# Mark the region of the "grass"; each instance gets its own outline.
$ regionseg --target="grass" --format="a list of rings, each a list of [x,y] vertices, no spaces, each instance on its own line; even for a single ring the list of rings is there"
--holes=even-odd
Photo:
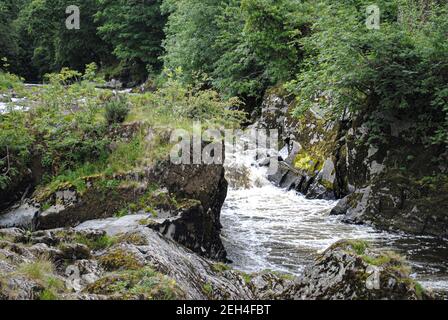
[[[50,260],[43,258],[41,258],[34,262],[30,263],[26,263],[19,266],[18,271],[20,274],[24,275],[33,280],[40,280],[44,278],[50,274],[54,274],[54,268],[53,264]]]
[[[246,285],[250,284],[250,283],[252,280],[254,276],[253,274],[249,274],[241,271],[239,273],[243,279]]]
[[[110,170],[115,173],[124,172],[131,170],[144,160],[147,153],[147,145],[145,142],[143,134],[140,133],[129,142],[119,142],[116,148],[110,155],[107,160],[107,165]]]
[[[363,240],[346,240],[345,239],[344,244],[351,246],[351,247],[355,252],[358,255],[364,255],[366,251],[369,246],[368,242]]]
[[[107,271],[128,270],[137,270],[143,267],[143,266],[132,253],[127,252],[120,248],[117,248],[98,258],[100,263]]]
[[[92,250],[95,251],[102,250],[110,247],[116,243],[118,241],[113,237],[109,236],[106,234],[101,236],[97,238],[90,238],[86,236],[81,234],[77,234],[74,239],[75,242],[86,245],[88,247]]]
[[[417,282],[415,282],[414,285],[416,294],[418,298],[418,299],[422,299],[423,297],[423,293],[424,295],[425,290],[421,284]]]
[[[211,298],[213,295],[213,287],[211,283],[205,283],[202,288],[203,293],[209,298]]]
[[[40,284],[43,288],[37,298],[40,300],[58,300],[58,293],[64,291],[64,285],[63,281],[59,279],[56,275],[54,265],[48,258],[42,257],[37,260],[31,263],[24,263],[20,265],[17,270],[17,273],[26,277]]]
[[[211,269],[215,272],[220,273],[230,270],[231,270],[231,267],[226,264],[222,263],[215,263],[211,265]]]
[[[367,263],[373,265],[378,266],[391,265],[389,266],[396,268],[398,272],[399,271],[403,273],[409,273],[407,269],[404,267],[406,266],[404,257],[403,257],[396,253],[391,251],[386,251],[381,253],[381,254],[376,256],[363,254],[361,257]]]
[[[120,299],[134,299],[157,300],[166,300],[185,299],[185,293],[180,289],[175,280],[172,279],[156,271],[150,267],[144,267],[137,270],[127,270],[105,276],[94,283],[88,286],[86,290],[90,293],[99,294],[111,295]]]

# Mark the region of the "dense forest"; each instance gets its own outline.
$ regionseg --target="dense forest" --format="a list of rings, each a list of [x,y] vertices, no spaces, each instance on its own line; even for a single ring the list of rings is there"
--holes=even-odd
[[[32,219],[33,228],[50,229],[73,226],[85,221],[109,217],[121,218],[131,213],[144,212],[157,219],[159,210],[195,213],[178,230],[194,230],[195,234],[170,235],[182,245],[202,256],[226,262],[226,253],[220,238],[219,214],[227,191],[223,168],[180,173],[162,161],[172,146],[167,131],[171,129],[191,129],[193,121],[200,121],[203,127],[238,128],[255,125],[280,131],[280,146],[287,149],[288,156],[278,156],[285,171],[269,178],[281,187],[299,192],[311,199],[341,200],[331,214],[346,216],[349,223],[370,224],[383,230],[395,230],[446,239],[448,234],[448,2],[444,0],[376,0],[373,6],[369,0],[0,0],[0,210],[8,210],[17,203],[37,206],[37,214]],[[401,260],[395,256],[364,257],[370,252],[365,243],[342,243],[364,258],[363,263],[383,266],[421,298],[423,289],[408,278],[410,272],[388,267],[394,263],[401,267]],[[186,296],[160,274],[131,265],[129,277],[157,278],[163,287],[154,295],[159,298],[186,297],[200,298],[215,297],[208,283],[200,283],[203,292],[197,293],[187,285]],[[164,164],[157,172],[166,182],[150,176],[144,187],[128,178],[143,175],[142,169]],[[118,240],[107,238],[81,241],[93,251],[114,248]],[[66,290],[41,282],[40,297],[54,299]],[[172,172],[194,178],[197,186],[178,185],[170,180]],[[73,12],[65,10],[72,5],[79,7],[79,28],[68,28],[66,22]],[[57,197],[68,190],[83,201],[68,204]],[[231,186],[247,180],[244,169],[233,177],[226,173]],[[167,232],[172,221],[157,225],[159,221],[147,223],[154,230]],[[0,215],[0,228],[16,226],[14,219]],[[391,298],[389,291],[378,296],[358,292],[360,298]],[[70,234],[60,241],[76,242],[79,235]],[[228,266],[220,264],[215,271],[217,278]],[[206,195],[198,195],[195,188],[203,184]],[[256,290],[253,296],[235,296],[239,298],[260,298]],[[105,201],[88,202],[99,194]],[[86,287],[90,294],[96,294],[97,287]],[[15,103],[26,103],[23,109],[15,109]],[[146,298],[155,292],[138,291]],[[56,211],[62,218],[48,218]],[[243,278],[250,284],[251,277],[243,273]],[[146,290],[127,278],[139,290]],[[176,278],[177,269],[168,275]],[[0,276],[0,299],[2,294],[2,280]]]
[[[412,0],[376,1],[381,13],[381,30],[372,30],[365,27],[366,11],[370,1],[355,0],[333,1],[258,0],[200,1],[166,0],[129,2],[125,1],[90,0],[80,1],[81,25],[80,30],[67,30],[65,24],[66,8],[71,2],[62,0],[29,1],[2,0],[0,6],[0,56],[5,60],[4,69],[32,81],[40,81],[46,73],[60,71],[64,66],[81,72],[88,63],[96,62],[105,78],[122,78],[131,86],[144,82],[147,78],[155,80],[163,70],[182,69],[182,80],[189,84],[199,81],[215,88],[225,97],[239,96],[248,102],[261,96],[268,86],[283,84],[301,100],[298,112],[309,105],[322,92],[322,88],[332,93],[331,107],[341,112],[346,108],[394,108],[408,110],[435,111],[430,118],[422,120],[434,124],[435,130],[432,142],[446,142],[446,120],[447,46],[447,9],[445,1],[422,1]]]

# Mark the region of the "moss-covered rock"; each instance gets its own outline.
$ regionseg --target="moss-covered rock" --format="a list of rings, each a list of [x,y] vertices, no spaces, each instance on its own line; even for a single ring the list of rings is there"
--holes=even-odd
[[[392,300],[412,300],[433,298],[421,286],[410,277],[410,268],[405,259],[394,253],[377,251],[373,249],[364,241],[352,240],[344,240],[336,243],[326,250],[311,266],[307,267],[296,287],[295,297],[302,299],[334,299],[373,300],[387,299]]]
[[[138,270],[128,270],[117,273],[110,274],[103,277],[87,287],[85,291],[92,294],[106,295],[114,299],[127,300],[178,300],[185,299],[185,294],[176,283],[176,281],[156,271],[149,267],[145,267]]]
[[[144,261],[136,256],[135,252],[126,249],[127,247],[115,247],[105,252],[99,256],[98,260],[103,268],[108,271],[127,270],[138,270],[144,266]]]

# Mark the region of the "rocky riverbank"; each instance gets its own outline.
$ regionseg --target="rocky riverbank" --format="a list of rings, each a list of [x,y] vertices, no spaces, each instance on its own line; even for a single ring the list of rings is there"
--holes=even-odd
[[[369,249],[364,242],[348,241],[337,243],[326,251],[307,269],[302,277],[296,278],[267,271],[254,274],[247,274],[231,269],[227,266],[201,257],[148,227],[144,218],[134,219],[126,217],[93,222],[75,228],[28,232],[16,228],[0,229],[0,299],[78,299],[82,300],[127,299],[412,299],[432,298],[422,288],[409,277],[410,270],[401,258],[390,253],[378,253]]]
[[[278,128],[284,143],[284,148],[281,153],[283,157],[279,171],[269,179],[282,188],[294,189],[312,199],[342,199],[331,214],[344,215],[345,222],[359,224],[370,224],[385,230],[397,230],[420,235],[428,235],[443,238],[448,238],[448,192],[447,175],[448,151],[431,147],[424,143],[425,132],[418,134],[411,116],[406,114],[366,114],[354,115],[347,112],[341,119],[336,119],[320,110],[317,105],[309,111],[299,120],[291,114],[296,102],[293,97],[288,96],[277,89],[272,89],[266,94],[257,126],[265,128]],[[371,128],[372,117],[384,125],[380,128]]]
[[[77,173],[76,179],[64,176],[43,184],[44,174],[41,157],[37,156],[17,176],[17,183],[3,193],[2,204],[17,203],[0,214],[0,297],[4,299],[419,299],[431,297],[410,277],[410,271],[405,261],[393,254],[376,252],[363,243],[350,241],[338,243],[327,250],[298,278],[269,271],[248,274],[229,268],[226,264],[226,252],[221,239],[220,213],[227,194],[227,183],[223,165],[175,165],[163,157],[152,157],[150,163],[135,165],[128,171],[121,170],[111,173],[107,170],[98,170],[96,174]],[[312,137],[308,144],[302,143],[286,130],[282,131],[287,151],[279,172],[269,178],[280,186],[296,190],[315,198],[338,198],[349,193],[353,186],[344,184],[338,158],[332,157],[334,148],[340,148],[340,125],[328,125],[321,120],[315,120],[317,124],[305,125],[302,135]],[[112,153],[121,147],[126,152],[132,152],[127,146],[143,141],[146,149],[138,150],[140,156],[145,156],[161,146],[167,145],[167,131],[156,132],[146,124],[134,122],[110,127],[105,132],[109,149]],[[288,104],[277,96],[266,103],[280,104],[282,113]],[[282,117],[275,116],[277,125]],[[310,147],[312,152],[302,153]],[[332,139],[325,136],[330,131]]]

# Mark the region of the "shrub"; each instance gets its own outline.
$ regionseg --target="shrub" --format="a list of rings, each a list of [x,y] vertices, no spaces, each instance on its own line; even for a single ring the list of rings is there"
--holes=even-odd
[[[116,239],[107,235],[106,234],[99,237],[88,237],[84,235],[80,234],[79,234],[75,236],[74,241],[85,245],[90,248],[90,249],[95,251],[105,249],[110,247],[114,244],[116,243]]]
[[[107,103],[105,109],[105,116],[106,120],[109,125],[115,124],[119,124],[124,122],[130,111],[127,100],[123,97],[117,97]]]

